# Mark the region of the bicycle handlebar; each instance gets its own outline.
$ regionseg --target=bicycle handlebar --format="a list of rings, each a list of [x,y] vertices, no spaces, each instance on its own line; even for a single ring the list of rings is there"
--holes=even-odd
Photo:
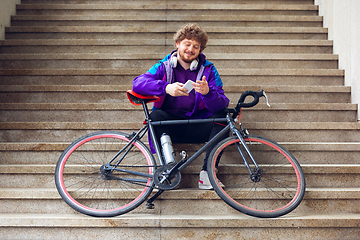
[[[265,97],[267,105],[270,106],[270,105],[268,102],[268,100],[265,92],[262,88],[259,92],[251,91],[246,91],[242,93],[238,102],[235,108],[233,109],[238,113],[239,113],[241,108],[249,108],[254,106],[257,104],[258,104],[260,97]],[[255,99],[251,102],[246,103],[244,102],[246,98],[247,97],[249,97],[247,96],[251,96]]]
[[[230,113],[233,113],[233,118],[235,118],[239,113],[241,108],[249,108],[254,106],[259,102],[259,98],[261,97],[265,97],[267,105],[270,107],[265,91],[262,88],[259,92],[251,91],[246,91],[242,93],[235,108],[229,108],[223,109]],[[140,105],[144,103],[159,101],[159,98],[156,96],[148,96],[140,95],[136,93],[131,90],[128,90],[127,93],[129,99],[132,104],[136,105]],[[245,98],[251,96],[255,99],[251,102],[245,103]],[[148,109],[144,107],[145,111]]]

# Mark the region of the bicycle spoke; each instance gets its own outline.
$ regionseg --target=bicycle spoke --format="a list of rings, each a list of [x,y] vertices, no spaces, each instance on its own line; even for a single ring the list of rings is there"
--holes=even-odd
[[[240,141],[235,137],[229,137],[218,144],[213,151],[211,157],[211,161],[208,165],[209,178],[215,190],[220,197],[231,206],[237,210],[252,216],[263,217],[277,217],[290,212],[298,205],[303,197],[305,190],[305,182],[303,174],[299,165],[295,159],[277,144],[267,139],[255,136],[252,136],[245,140],[254,159],[258,167],[257,169],[250,158],[247,154],[243,155],[248,163],[252,173],[250,174],[239,151],[238,147],[244,148],[241,146],[235,147]],[[216,179],[218,179],[226,185],[224,189],[218,185]],[[215,171],[216,162],[221,155],[218,168],[219,172]]]
[[[146,199],[153,189],[153,182],[151,177],[156,168],[155,160],[147,147],[141,141],[134,141],[126,154],[118,165],[120,171],[113,169],[107,169],[106,165],[129,141],[125,134],[116,132],[97,132],[99,133],[90,134],[76,141],[65,150],[58,162],[56,170],[56,185],[62,198],[73,208],[83,213],[93,216],[113,216],[125,213],[135,208]]]

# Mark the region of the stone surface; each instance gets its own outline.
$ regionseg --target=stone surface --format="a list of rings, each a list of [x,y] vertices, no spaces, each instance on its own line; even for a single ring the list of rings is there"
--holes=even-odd
[[[357,239],[360,233],[359,218],[360,125],[356,122],[357,106],[351,103],[351,89],[344,85],[344,70],[338,69],[338,56],[333,55],[333,43],[327,39],[328,32],[322,25],[322,20],[312,0],[255,0],[219,1],[187,0],[183,1],[165,0],[150,1],[146,0],[24,0],[17,7],[17,15],[12,18],[12,26],[6,29],[6,40],[0,42],[0,228],[4,239],[142,239]],[[307,188],[304,200],[295,211],[278,219],[261,219],[249,217],[232,209],[212,191],[201,191],[196,188],[203,155],[183,172],[183,181],[178,189],[163,193],[155,203],[155,210],[147,210],[144,204],[131,213],[112,218],[93,218],[78,213],[67,205],[58,194],[54,182],[54,171],[57,160],[64,149],[73,141],[83,135],[97,130],[115,130],[129,133],[141,127],[144,118],[140,107],[135,107],[128,103],[125,91],[131,88],[132,79],[142,73],[175,47],[171,35],[186,21],[196,21],[206,29],[210,38],[205,54],[215,63],[224,83],[224,89],[234,107],[242,91],[265,89],[272,107],[267,109],[263,101],[254,109],[243,109],[242,123],[251,133],[266,136],[279,142],[298,159],[306,176]],[[179,144],[174,146],[177,152],[184,150],[191,154],[199,148],[199,144]],[[224,181],[230,180],[235,169],[224,169]]]

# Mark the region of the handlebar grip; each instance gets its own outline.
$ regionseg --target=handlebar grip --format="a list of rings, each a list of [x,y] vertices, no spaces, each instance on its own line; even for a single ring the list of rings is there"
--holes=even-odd
[[[239,111],[240,111],[240,108],[249,108],[254,106],[259,102],[259,98],[265,95],[262,93],[265,92],[261,89],[259,92],[251,91],[247,91],[243,92],[240,98],[236,107],[236,110]],[[244,103],[244,102],[246,98],[247,97],[251,95],[254,99],[253,101],[248,103]]]

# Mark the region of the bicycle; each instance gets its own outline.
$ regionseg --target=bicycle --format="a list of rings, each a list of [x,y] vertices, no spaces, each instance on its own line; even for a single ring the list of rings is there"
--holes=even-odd
[[[277,143],[264,137],[252,135],[244,128],[239,120],[241,116],[241,109],[255,106],[259,101],[259,97],[264,97],[269,106],[265,91],[247,91],[242,94],[235,108],[226,108],[226,118],[160,121],[156,122],[150,120],[147,103],[154,102],[160,99],[156,96],[142,96],[130,90],[126,94],[133,105],[142,105],[145,115],[144,126],[139,130],[130,134],[114,131],[102,131],[89,134],[78,139],[69,145],[61,155],[56,165],[55,176],[56,187],[63,200],[71,207],[81,213],[96,217],[112,217],[130,212],[147,200],[147,208],[154,208],[153,202],[163,191],[175,189],[181,181],[181,172],[211,145],[219,141],[210,154],[207,168],[210,181],[215,191],[222,200],[235,209],[247,215],[263,218],[274,218],[287,214],[295,209],[302,201],[305,191],[305,178],[300,165],[291,153]],[[173,163],[168,163],[157,140],[154,130],[154,126],[169,124],[185,124],[227,121],[226,127],[191,156],[188,158],[186,152],[182,151],[180,161]],[[141,141],[148,131],[151,136],[156,154],[152,154],[148,146]],[[254,99],[250,102],[244,102],[249,95]],[[226,187],[222,188],[219,183],[219,177]],[[149,197],[154,189],[158,190],[153,196]],[[220,141],[226,134],[226,138]]]

